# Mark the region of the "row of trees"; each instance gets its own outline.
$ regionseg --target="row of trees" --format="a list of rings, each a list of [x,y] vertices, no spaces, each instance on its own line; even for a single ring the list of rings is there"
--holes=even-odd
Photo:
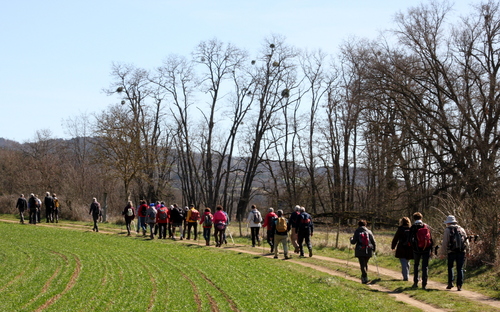
[[[36,141],[24,145],[23,154],[36,174],[18,176],[2,174],[4,189],[13,192],[20,187],[48,177],[44,188],[62,187],[62,181],[71,182],[65,192],[76,201],[86,200],[89,194],[104,190],[120,205],[126,198],[174,201],[212,207],[220,203],[239,220],[243,220],[250,201],[287,210],[297,204],[305,205],[315,216],[337,223],[356,214],[380,218],[397,218],[420,211],[441,221],[446,214],[454,214],[473,231],[483,236],[484,259],[496,260],[499,230],[498,191],[498,166],[500,101],[499,68],[500,13],[498,3],[492,1],[472,7],[470,15],[450,20],[451,7],[445,2],[417,6],[395,16],[396,27],[376,40],[352,40],[342,45],[340,55],[331,58],[320,51],[301,51],[287,44],[283,37],[275,35],[265,39],[258,55],[253,58],[244,50],[216,39],[201,42],[190,56],[170,56],[157,68],[149,70],[126,64],[112,64],[112,84],[105,92],[119,102],[93,117],[82,116],[68,121],[68,129],[74,138],[56,151],[50,146],[56,142],[39,133]],[[3,170],[14,170],[16,163],[2,157]],[[55,154],[58,162],[50,161]]]

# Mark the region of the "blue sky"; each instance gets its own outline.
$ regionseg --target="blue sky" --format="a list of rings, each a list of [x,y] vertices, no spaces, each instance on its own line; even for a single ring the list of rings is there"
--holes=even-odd
[[[52,0],[0,0],[0,104],[1,110],[0,137],[21,142],[33,140],[37,130],[49,129],[54,137],[68,138],[62,125],[66,119],[101,111],[118,100],[113,97],[108,97],[101,91],[111,83],[110,71],[112,62],[130,63],[146,69],[154,69],[170,54],[188,55],[199,42],[215,38],[224,42],[229,42],[254,54],[260,47],[264,39],[273,33],[285,36],[288,43],[298,48],[320,49],[329,54],[335,55],[341,42],[351,37],[375,39],[380,31],[394,26],[393,15],[399,11],[406,11],[408,7],[418,5],[420,1],[392,0],[307,0],[262,1],[158,0],[69,0],[60,1]],[[468,4],[479,1],[455,1],[455,8],[461,15],[471,11]]]

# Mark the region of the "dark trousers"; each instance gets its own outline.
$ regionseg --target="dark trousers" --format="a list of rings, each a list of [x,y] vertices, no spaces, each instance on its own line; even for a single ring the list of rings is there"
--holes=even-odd
[[[187,239],[190,239],[191,234],[191,230],[193,227],[194,235],[194,240],[197,240],[197,222],[187,222]]]
[[[370,257],[358,257],[359,265],[360,263],[361,275],[364,280],[365,279],[367,278],[368,264]]]
[[[259,235],[260,227],[250,227],[251,231],[252,246],[253,246],[254,248],[257,241],[260,245],[260,239]]]
[[[99,215],[93,215],[93,223],[94,221],[93,231],[99,232],[97,231],[99,231],[98,227],[98,223]]]
[[[46,221],[47,223],[52,222],[54,222],[53,209],[54,208],[46,208]]]
[[[58,223],[59,217],[59,210],[58,208],[54,208],[53,213],[53,217],[56,223]]]
[[[422,285],[424,288],[427,284],[428,274],[428,267],[430,255],[430,252],[420,253],[418,253],[414,252],[414,283],[417,284],[419,279],[419,267],[421,259],[422,261]]]
[[[312,249],[312,245],[310,241],[310,232],[309,228],[303,229],[298,228],[298,239],[299,251],[300,255],[303,255],[303,245],[304,239],[308,249]]]
[[[453,272],[454,262],[456,262],[457,268],[456,267],[457,273],[457,286],[462,286],[463,284],[463,267],[465,260],[465,252],[450,252],[452,253],[448,253],[448,285],[453,285],[454,276]]]
[[[29,223],[32,224],[36,224],[37,222],[37,211],[35,210],[30,209],[29,212]]]
[[[274,232],[271,230],[270,232],[268,229],[267,234],[267,241],[271,248],[271,252],[273,252],[274,248]]]
[[[225,229],[221,230],[218,229],[216,225],[214,232],[215,239],[216,243],[216,247],[220,247],[224,241]]]
[[[167,227],[167,223],[158,223],[158,229],[159,235],[159,239],[164,238],[162,239],[166,239]]]
[[[210,241],[211,228],[203,228],[203,236],[206,242],[209,243]]]
[[[20,222],[24,224],[24,209],[20,210],[22,209],[19,209],[20,218]]]

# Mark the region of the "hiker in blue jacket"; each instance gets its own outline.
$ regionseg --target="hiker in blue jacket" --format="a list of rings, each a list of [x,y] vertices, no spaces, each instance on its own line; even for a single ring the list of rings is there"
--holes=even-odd
[[[357,257],[359,262],[362,275],[361,276],[361,280],[363,284],[368,283],[367,270],[368,272],[368,262],[375,252],[376,248],[376,242],[374,238],[373,233],[366,227],[367,223],[364,219],[358,221],[358,227],[355,231],[353,236],[350,240],[350,244],[356,244],[355,249],[355,257]]]
[[[304,240],[308,248],[309,252],[309,257],[312,257],[313,253],[312,252],[312,245],[310,239],[313,236],[314,226],[311,216],[305,211],[305,207],[300,207],[300,213],[296,220],[296,227],[298,238],[298,243],[300,257],[304,257],[303,244]]]

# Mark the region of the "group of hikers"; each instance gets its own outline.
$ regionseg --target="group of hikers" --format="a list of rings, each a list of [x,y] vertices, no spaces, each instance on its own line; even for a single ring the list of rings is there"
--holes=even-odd
[[[395,251],[395,257],[400,258],[402,276],[404,281],[409,281],[410,264],[410,260],[414,260],[413,271],[413,283],[412,288],[417,288],[420,280],[419,269],[421,264],[421,283],[422,289],[426,289],[428,280],[428,270],[429,260],[433,252],[438,253],[441,259],[447,258],[448,274],[448,284],[446,289],[451,289],[456,286],[458,291],[461,291],[464,279],[464,267],[466,252],[469,247],[469,238],[463,228],[459,226],[455,216],[449,215],[444,222],[446,226],[443,235],[441,247],[435,246],[430,227],[422,221],[423,215],[419,212],[413,213],[413,225],[408,217],[403,217],[400,221],[399,226],[392,240],[391,249]],[[375,255],[376,247],[376,242],[372,232],[366,227],[367,223],[366,220],[359,220],[358,226],[350,240],[351,244],[355,245],[355,256],[359,261],[361,272],[361,279],[362,283],[368,283],[368,262],[371,257]],[[456,284],[454,285],[455,277],[453,269],[456,264]]]
[[[43,203],[40,199],[39,196],[32,193],[30,194],[28,199],[25,198],[24,194],[20,194],[20,196],[17,201],[16,206],[19,212],[20,216],[20,221],[23,225],[25,223],[25,219],[24,214],[27,211],[29,214],[29,224],[35,224],[41,222],[41,214],[42,206],[46,207],[45,208],[46,216],[46,222],[58,223],[59,217],[60,203],[54,192],[51,196],[50,192],[46,192],[45,197]]]
[[[399,226],[392,240],[391,249],[395,251],[395,257],[400,259],[403,281],[409,281],[410,261],[414,260],[413,271],[413,288],[417,288],[419,280],[424,290],[427,285],[429,260],[433,252],[438,252],[441,259],[447,258],[448,266],[448,282],[447,289],[453,289],[455,278],[453,268],[456,263],[456,287],[459,292],[462,288],[464,277],[463,270],[466,252],[469,247],[469,238],[454,216],[449,215],[444,222],[445,226],[441,247],[435,247],[430,227],[422,221],[423,215],[417,211],[413,216],[413,225],[408,217],[401,218]],[[159,239],[170,239],[176,240],[176,229],[179,229],[179,240],[190,239],[193,232],[193,239],[197,240],[199,224],[203,229],[203,237],[207,246],[209,246],[213,227],[216,247],[220,247],[223,243],[227,244],[226,233],[229,217],[221,205],[217,205],[215,213],[207,206],[201,214],[192,204],[181,209],[176,203],[167,207],[164,202],[148,203],[143,199],[136,208],[130,200],[123,210],[128,236],[131,236],[131,222],[137,218],[137,234],[141,230],[144,237],[149,229],[149,235],[152,240],[157,235]],[[261,246],[260,227],[267,229],[267,241],[274,258],[278,258],[278,245],[282,244],[284,258],[289,260],[288,241],[288,233],[296,254],[304,258],[304,242],[307,247],[309,257],[313,256],[311,240],[314,228],[312,217],[298,204],[287,219],[282,209],[275,211],[270,207],[263,218],[256,205],[252,205],[246,221],[250,227],[252,247]],[[21,193],[16,205],[20,215],[20,222],[24,224],[24,212],[29,210],[29,224],[41,223],[40,212],[44,205],[46,214],[46,222],[58,222],[60,205],[56,195],[46,192],[43,204],[37,195],[30,194],[28,201]],[[358,226],[349,242],[354,245],[355,255],[358,259],[361,271],[361,283],[368,284],[368,263],[370,258],[375,255],[377,245],[373,233],[368,229],[366,220],[358,220]],[[93,231],[99,232],[98,221],[102,214],[100,204],[94,197],[89,212],[94,222]],[[419,274],[421,268],[421,279]]]

